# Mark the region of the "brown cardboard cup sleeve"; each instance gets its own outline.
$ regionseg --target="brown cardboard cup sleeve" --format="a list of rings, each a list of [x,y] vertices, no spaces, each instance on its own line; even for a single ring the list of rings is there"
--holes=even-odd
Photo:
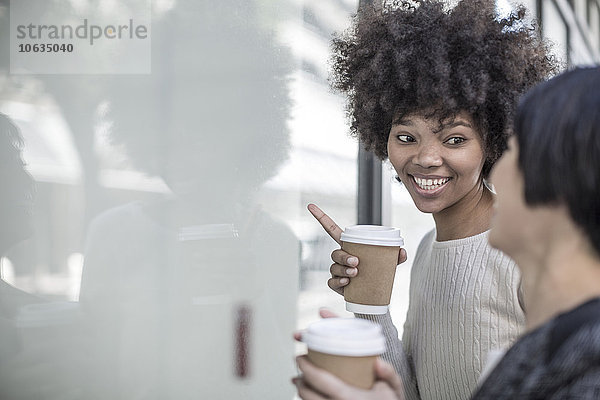
[[[326,318],[311,324],[302,334],[302,340],[308,347],[308,359],[318,367],[326,370],[351,385],[365,389],[369,389],[373,386],[375,379],[375,372],[374,367],[376,358],[385,351],[385,339],[381,332],[380,326],[370,321],[354,318]]]
[[[390,301],[400,248],[404,245],[404,241],[400,234],[400,230],[396,228],[373,225],[354,225],[346,228],[341,236],[343,250],[359,258],[358,275],[350,279],[349,283],[344,289],[344,297],[346,301],[346,309],[351,312],[367,314],[383,314],[387,312]]]

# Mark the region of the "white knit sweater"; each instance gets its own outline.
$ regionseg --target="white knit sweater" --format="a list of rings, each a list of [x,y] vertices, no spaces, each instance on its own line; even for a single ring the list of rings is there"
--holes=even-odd
[[[489,350],[507,347],[514,342],[524,326],[524,316],[517,297],[520,275],[514,262],[501,252],[490,247],[487,240],[487,232],[463,239],[440,242],[435,241],[435,231],[431,231],[421,241],[411,270],[410,301],[401,344],[389,314],[377,316],[356,315],[377,322],[381,325],[386,336],[388,349],[383,358],[392,363],[403,378],[407,399],[467,399],[475,389]]]

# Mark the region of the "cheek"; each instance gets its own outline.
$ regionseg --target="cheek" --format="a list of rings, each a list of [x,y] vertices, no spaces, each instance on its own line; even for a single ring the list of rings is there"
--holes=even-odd
[[[388,144],[388,158],[390,162],[395,168],[396,172],[400,173],[404,166],[407,162],[409,155],[404,151],[403,151],[397,147],[389,146]]]
[[[491,226],[490,243],[504,252],[511,253],[513,249],[525,240],[525,227],[531,223],[530,214],[524,204],[517,196],[518,192],[514,186],[514,182],[507,182],[499,178],[496,187],[498,191],[496,202],[496,207]]]
[[[479,153],[474,154],[472,153],[466,153],[461,157],[456,159],[456,160],[453,164],[453,169],[459,174],[466,178],[469,178],[469,181],[477,182],[481,176],[485,159],[483,158],[483,154]]]

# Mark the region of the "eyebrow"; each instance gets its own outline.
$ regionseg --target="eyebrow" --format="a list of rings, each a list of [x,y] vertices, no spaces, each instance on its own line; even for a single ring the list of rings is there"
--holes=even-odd
[[[468,128],[472,128],[471,124],[467,123],[469,122],[458,120],[460,121],[455,121],[451,123],[443,125],[443,129],[447,129],[456,127],[457,126],[463,126]]]
[[[459,126],[463,126],[472,129],[472,125],[465,121],[459,120],[458,121],[454,121],[450,123],[442,125],[441,129],[450,129]],[[400,125],[407,126],[414,126],[413,120],[409,119],[398,119],[392,122],[392,126]]]
[[[400,118],[402,119],[397,119],[392,122],[392,125],[399,125],[412,126],[414,125],[411,119],[404,119]]]

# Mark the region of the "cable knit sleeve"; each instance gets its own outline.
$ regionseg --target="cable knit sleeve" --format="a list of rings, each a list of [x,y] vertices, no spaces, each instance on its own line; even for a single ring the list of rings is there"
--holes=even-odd
[[[380,357],[385,361],[393,365],[393,366],[402,379],[404,387],[406,400],[420,400],[414,369],[410,356],[405,353],[396,328],[392,321],[389,312],[383,315],[354,314],[356,317],[372,321],[379,324],[386,339],[386,352]]]

